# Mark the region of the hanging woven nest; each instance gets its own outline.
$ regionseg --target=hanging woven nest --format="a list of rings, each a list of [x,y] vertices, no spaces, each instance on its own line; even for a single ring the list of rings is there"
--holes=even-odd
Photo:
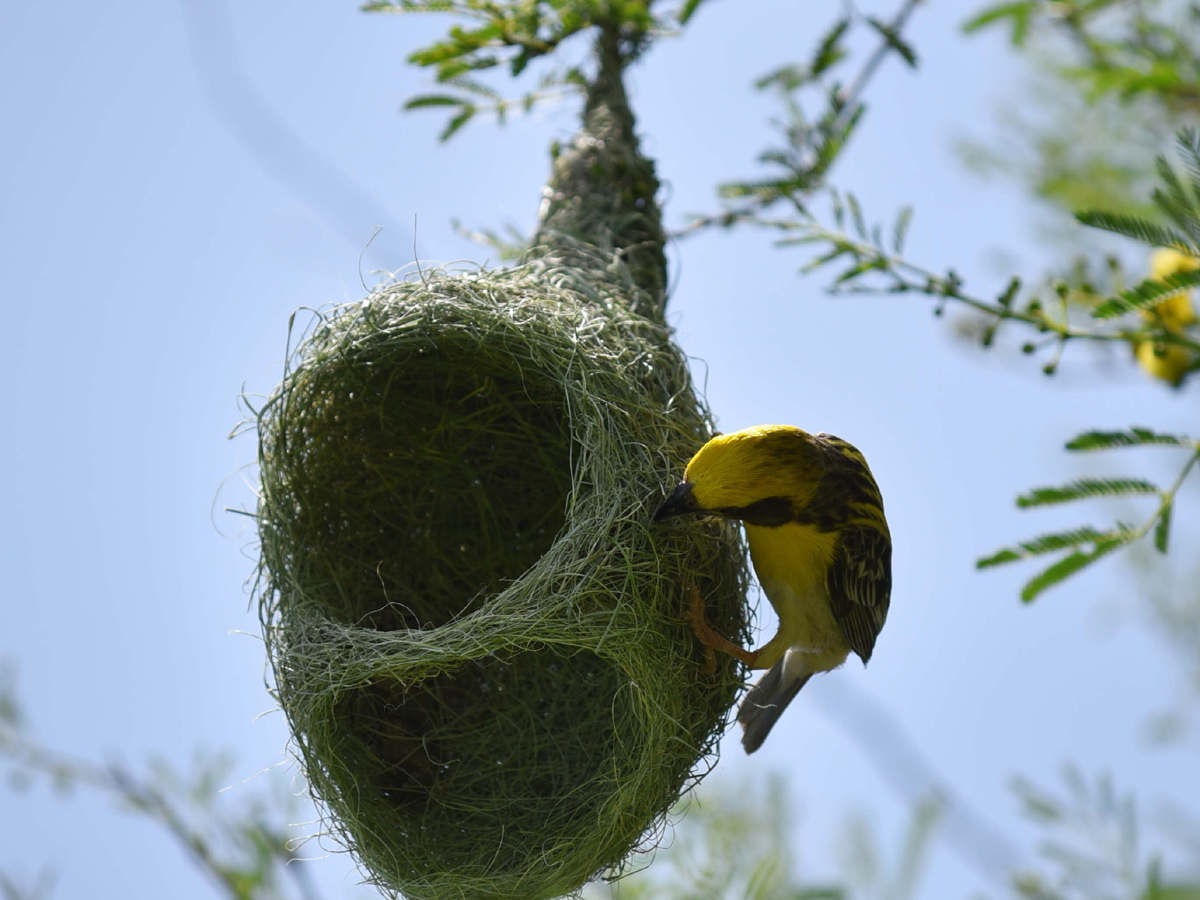
[[[285,377],[259,415],[262,559],[257,590],[278,698],[293,729],[298,755],[330,829],[356,854],[369,878],[386,891],[429,900],[562,897],[654,840],[668,810],[711,756],[741,682],[732,659],[706,660],[683,615],[694,589],[703,593],[712,623],[732,636],[747,629],[745,557],[735,531],[714,520],[672,528],[653,526],[649,516],[692,452],[711,436],[711,419],[692,391],[686,363],[663,324],[662,242],[646,244],[645,231],[658,229],[653,168],[637,154],[631,124],[593,97],[580,138],[557,162],[532,259],[518,268],[468,273],[426,272],[323,315],[290,357]],[[634,229],[592,229],[586,241],[570,223],[596,220],[596,202],[611,225],[622,209],[634,209]]]

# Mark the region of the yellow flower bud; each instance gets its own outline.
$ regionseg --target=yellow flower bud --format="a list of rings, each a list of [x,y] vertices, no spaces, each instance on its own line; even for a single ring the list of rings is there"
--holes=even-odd
[[[1174,344],[1163,344],[1147,341],[1135,344],[1136,357],[1143,370],[1150,376],[1167,382],[1174,386],[1178,386],[1193,358],[1188,348]]]
[[[1200,259],[1179,252],[1173,249],[1160,249],[1152,253],[1150,260],[1150,278],[1161,279],[1166,276],[1179,272],[1195,271],[1200,268]]]
[[[1156,321],[1160,318],[1167,329],[1180,330],[1196,322],[1197,318],[1192,302],[1190,292],[1173,295],[1156,304],[1153,310],[1143,310],[1143,316],[1149,321]],[[1200,270],[1200,259],[1184,254],[1172,249],[1159,249],[1151,255],[1149,277],[1159,280],[1176,273]]]

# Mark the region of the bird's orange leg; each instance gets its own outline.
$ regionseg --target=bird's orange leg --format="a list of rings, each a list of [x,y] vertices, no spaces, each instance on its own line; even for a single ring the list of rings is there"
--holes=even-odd
[[[748,667],[753,669],[760,651],[749,651],[714,631],[707,622],[699,587],[693,586],[692,602],[688,614],[688,619],[698,640],[707,648],[723,652],[736,658]]]

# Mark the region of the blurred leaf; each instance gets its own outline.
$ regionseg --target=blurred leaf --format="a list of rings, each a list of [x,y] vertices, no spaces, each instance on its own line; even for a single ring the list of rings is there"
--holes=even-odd
[[[461,107],[461,111],[453,117],[451,119],[439,135],[439,141],[445,142],[469,122],[476,112],[476,106],[465,102]]]
[[[1192,255],[1200,255],[1200,251],[1184,236],[1176,231],[1156,224],[1138,216],[1113,212],[1089,211],[1076,212],[1076,218],[1083,224],[1132,238],[1149,246],[1170,248]]]
[[[1030,580],[1021,591],[1021,599],[1027,603],[1031,602],[1044,591],[1057,584],[1118,548],[1129,542],[1133,537],[1133,532],[1116,532],[1113,538],[1100,542],[1090,551],[1077,551],[1060,560]]]
[[[686,25],[696,11],[703,0],[686,0],[679,11],[677,18],[680,25]]]
[[[1014,786],[1026,814],[1035,819],[1047,833],[1041,844],[1041,856],[1054,867],[1051,873],[1022,872],[1016,882],[1021,895],[1035,900],[1123,900],[1186,897],[1193,886],[1186,883],[1164,884],[1158,858],[1144,859],[1139,849],[1136,809],[1133,795],[1118,793],[1111,778],[1103,773],[1089,782],[1072,766],[1062,774],[1069,792],[1063,799],[1020,779]]]
[[[23,714],[16,695],[16,672],[15,665],[5,662],[0,662],[0,747],[3,747],[5,738],[5,728],[11,729],[14,735],[23,723]]]
[[[896,870],[888,894],[898,899],[915,897],[922,867],[929,854],[929,849],[944,808],[944,801],[935,795],[917,803],[913,811],[912,819],[901,850]]]
[[[1031,15],[1037,6],[1036,0],[1022,0],[1022,2],[1014,2],[1004,3],[987,9],[968,20],[962,27],[963,32],[969,34],[1011,18],[1011,43],[1015,46],[1021,46],[1027,34]]]
[[[57,879],[53,870],[43,869],[33,881],[20,881],[0,869],[0,899],[5,900],[48,900],[54,892],[55,884]]]
[[[475,230],[469,229],[457,220],[452,220],[451,225],[457,234],[480,245],[490,248],[500,261],[510,263],[519,261],[529,248],[529,237],[523,233],[514,225],[508,222],[505,226],[505,235],[501,234],[495,230],[486,228]]]
[[[462,99],[447,95],[420,95],[410,99],[405,104],[403,109],[410,110],[429,107],[446,106],[457,106],[462,103]]]
[[[1147,279],[1136,286],[1102,302],[1093,311],[1093,317],[1100,319],[1109,319],[1148,307],[1200,285],[1200,270],[1185,272],[1176,272],[1159,279]]]
[[[850,20],[845,17],[836,22],[828,32],[824,35],[817,48],[810,66],[812,76],[819,76],[832,67],[846,56],[845,50],[839,45],[850,26]]]
[[[908,235],[908,228],[912,223],[912,206],[905,206],[896,217],[896,221],[892,229],[892,250],[898,253],[904,252],[904,242]]]
[[[1165,554],[1168,549],[1168,545],[1169,531],[1173,506],[1173,502],[1169,502],[1164,505],[1155,527],[1154,538],[1154,546],[1159,553]]]
[[[1066,449],[1074,451],[1091,451],[1130,446],[1153,445],[1188,447],[1195,447],[1195,442],[1187,437],[1169,434],[1157,433],[1150,429],[1141,427],[1133,427],[1124,431],[1105,431],[1095,430],[1081,433],[1066,444]]]
[[[1059,802],[1055,798],[1024,778],[1018,777],[1013,784],[1013,789],[1023,805],[1023,810],[1027,815],[1045,822],[1057,822],[1063,818],[1063,810]]]
[[[1089,526],[1067,531],[1046,534],[1018,544],[1016,548],[1005,548],[988,557],[977,560],[976,565],[979,569],[988,568],[1007,563],[1062,550],[1075,548],[1089,543],[1098,545],[1117,539],[1123,534],[1123,530],[1111,531],[1099,531]]]
[[[765,900],[846,900],[850,895],[844,887],[831,884],[805,884],[793,871],[792,857],[798,842],[792,819],[793,808],[781,777],[774,775],[738,786],[719,779],[705,782],[678,805],[673,817],[678,819],[672,838],[655,851],[653,865],[637,869],[614,883],[589,885],[582,895],[589,900]]]
[[[1166,193],[1156,190],[1154,199],[1159,207],[1188,233],[1193,241],[1200,240],[1200,234],[1197,234],[1197,215],[1190,197],[1177,173],[1165,157],[1159,155],[1156,159],[1156,171],[1160,179],[1167,189]]]
[[[1005,309],[1009,309],[1021,288],[1021,278],[1014,276],[1010,280],[1004,291],[998,296],[997,301],[998,305]]]
[[[1155,485],[1142,479],[1132,478],[1106,478],[1096,479],[1079,479],[1062,486],[1037,488],[1017,498],[1017,507],[1026,508],[1049,505],[1096,497],[1138,494],[1160,494],[1160,489]]]
[[[1200,900],[1200,884],[1184,884],[1156,885],[1154,889],[1142,895],[1142,900]]]
[[[1148,740],[1153,744],[1161,746],[1178,741],[1181,736],[1186,733],[1188,725],[1186,718],[1177,712],[1167,712],[1154,715],[1147,723]]]
[[[1200,183],[1200,130],[1193,127],[1186,127],[1179,130],[1176,135],[1176,148],[1193,182],[1194,192],[1200,202],[1200,194],[1195,189],[1196,185]]]
[[[758,89],[765,89],[771,87],[778,87],[785,91],[795,90],[812,79],[812,72],[790,63],[770,71],[756,80],[753,85]],[[778,161],[778,154],[774,154],[774,158],[769,154],[760,155],[760,161]]]
[[[376,2],[368,2],[361,5],[360,10],[370,12],[390,12],[394,13],[411,12],[449,12],[454,11],[455,4],[454,0],[376,0]]]
[[[867,272],[881,270],[886,268],[886,264],[881,260],[877,259],[866,259],[858,262],[835,278],[833,284],[835,287],[858,278]]]
[[[864,240],[867,238],[867,229],[861,207],[855,195],[851,193],[846,195],[846,201],[850,211],[853,226],[857,235]]]
[[[912,46],[906,42],[892,26],[870,15],[866,21],[876,32],[882,36],[887,46],[901,56],[911,68],[916,68],[918,63],[916,53]]]

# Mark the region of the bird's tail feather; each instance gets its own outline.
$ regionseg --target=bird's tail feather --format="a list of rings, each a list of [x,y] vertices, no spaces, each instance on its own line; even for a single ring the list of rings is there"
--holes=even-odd
[[[782,713],[811,677],[812,673],[785,671],[785,656],[768,671],[745,696],[739,708],[738,721],[743,727],[742,743],[747,754],[753,753],[759,748]]]

